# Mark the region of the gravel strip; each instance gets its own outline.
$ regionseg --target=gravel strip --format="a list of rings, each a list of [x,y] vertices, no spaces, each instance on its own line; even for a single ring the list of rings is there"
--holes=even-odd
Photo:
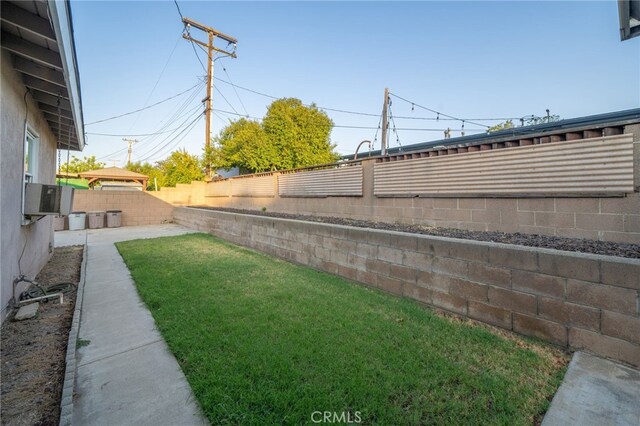
[[[640,244],[617,243],[613,242],[530,234],[480,231],[476,231],[415,225],[398,224],[334,217],[304,215],[226,208],[191,206],[196,208],[236,213],[307,221],[359,227],[421,234],[454,238],[502,243],[587,253],[632,258],[640,258]]]

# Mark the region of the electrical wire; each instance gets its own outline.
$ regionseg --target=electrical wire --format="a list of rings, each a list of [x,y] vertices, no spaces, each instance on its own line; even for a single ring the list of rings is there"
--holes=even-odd
[[[160,74],[157,79],[152,89],[144,102],[144,106],[146,106],[158,85],[175,51],[182,36],[180,35],[176,41],[173,48],[162,69]],[[131,125],[128,131],[130,132],[131,130],[137,123],[143,111],[140,111]]]
[[[197,115],[203,114],[200,110],[196,115],[189,115],[176,129],[155,145],[150,147],[143,153],[138,155],[139,158],[145,157],[156,150],[158,146],[173,137],[176,133],[180,134],[189,125],[189,121]],[[138,160],[143,162],[144,160]]]
[[[177,135],[171,140],[154,152],[150,154],[145,158],[139,161],[146,161],[151,158],[158,155],[162,152],[174,141],[176,142],[171,145],[170,150],[171,150],[181,142],[189,133],[193,129],[197,123],[204,115],[202,113],[197,116],[195,120],[192,121],[184,131]],[[175,140],[180,136],[183,136],[179,140]]]
[[[482,127],[489,128],[491,127],[466,119],[456,117],[434,110],[416,103],[392,93],[389,93],[389,95],[409,103],[414,107],[418,107],[438,115],[437,119],[439,119],[439,116],[444,116],[444,117],[455,120],[460,121],[464,124],[465,122],[476,125]]]
[[[237,115],[242,115],[238,113],[238,112],[229,101],[226,97],[220,90],[217,86],[214,86],[214,88],[222,97],[225,101]]]
[[[169,130],[161,131],[152,133],[132,134],[126,133],[128,134],[120,134],[100,133],[88,132],[85,134],[90,135],[104,136],[113,137],[127,137],[125,136],[135,137],[150,136],[168,133],[177,129],[171,129]],[[125,148],[123,149],[127,149],[129,148]]]
[[[191,40],[187,40],[190,41],[192,47],[195,55],[202,67],[204,72],[207,73],[207,70],[205,66],[197,52],[196,47],[195,49],[196,44]],[[182,13],[178,3],[177,0],[174,0],[174,3],[180,16],[182,22],[184,21],[184,17]],[[188,28],[186,24],[184,26],[183,33],[186,32],[191,39],[191,35]]]
[[[390,101],[388,106],[389,110],[389,114],[390,120],[391,121],[393,125],[392,130],[396,136],[396,140],[399,147],[399,150],[402,151],[402,146],[400,142],[399,135],[397,131],[395,120],[392,111],[392,104]]]
[[[149,109],[163,103],[180,96],[196,88],[200,83],[199,83],[186,90],[157,102],[151,105],[132,111],[115,116],[99,120],[85,124],[85,126],[96,124],[112,120],[126,116],[131,115],[144,110]]]
[[[169,127],[169,126],[187,114],[189,114],[196,108],[192,108],[183,114],[188,104],[194,100],[200,90],[204,85],[204,81],[200,81],[194,88],[196,89],[171,113],[165,118],[164,123],[153,136],[146,137],[140,140],[137,147],[141,147],[151,142],[157,138],[160,133],[168,133],[163,131]],[[98,158],[99,160],[114,156],[114,155],[119,154],[127,150],[126,146],[107,155]],[[195,107],[200,107],[198,103]]]
[[[186,106],[195,96],[197,93],[196,91],[191,97],[184,102],[182,104],[177,110],[172,113],[171,118],[166,121],[160,128],[158,132],[156,132],[151,136],[143,138],[137,143],[139,148],[152,142],[161,134],[170,133],[174,131],[182,128],[179,126],[169,131],[164,131],[169,125],[174,123],[183,117],[193,112],[196,108],[200,108],[199,104],[195,105],[195,107],[185,111]],[[128,150],[127,146],[110,153],[99,158],[99,160],[107,159]]]
[[[246,115],[249,116],[249,113],[240,97],[235,85],[232,84],[234,91],[240,103],[244,110]],[[223,64],[222,66],[223,70],[227,76],[227,77],[231,83],[232,83],[230,76],[227,71],[226,67]]]
[[[369,126],[345,125],[335,124],[331,127],[336,128],[359,129],[372,130],[376,130],[380,128],[380,126],[377,127]],[[441,132],[448,129],[440,128],[403,128],[397,127],[396,130],[407,131],[422,131],[437,132]],[[245,116],[241,114],[225,110],[219,109],[212,109],[215,111],[226,114],[248,118],[259,121],[263,120],[261,118],[252,116]],[[485,130],[475,129],[468,129],[461,128],[457,129],[449,129],[455,131],[464,131],[485,132]]]
[[[183,14],[182,13],[178,3],[177,0],[174,0],[174,3],[181,18],[182,21],[184,18]]]
[[[381,128],[382,118],[382,114],[380,114],[380,117],[379,121],[378,126],[374,135],[374,138],[370,148],[370,152],[373,148],[374,150],[375,142],[377,141],[378,133],[379,132]]]
[[[219,119],[223,122],[228,122],[230,124],[232,123],[230,119],[228,118],[223,117],[215,111],[212,110],[212,113]]]
[[[428,117],[399,116],[395,116],[396,119],[422,120],[431,121],[459,121],[464,120],[468,123],[472,123],[474,121],[495,121],[518,120],[521,118],[508,117],[484,118],[469,118],[462,119],[446,116],[444,118]],[[267,94],[256,90],[241,86],[218,77],[214,77],[214,79],[238,89],[240,89],[257,95],[276,100],[283,98]],[[339,109],[316,105],[318,109],[335,112],[354,115],[374,117],[379,117],[381,114]],[[408,101],[416,106],[420,105]],[[308,107],[311,104],[302,104]],[[487,127],[481,124],[479,124],[480,126]],[[440,115],[445,115],[440,113]]]

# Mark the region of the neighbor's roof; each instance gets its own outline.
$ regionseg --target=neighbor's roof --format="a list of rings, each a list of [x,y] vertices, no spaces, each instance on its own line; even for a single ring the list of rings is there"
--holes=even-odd
[[[148,175],[141,174],[117,167],[108,167],[106,168],[89,171],[79,173],[80,176],[87,179],[93,178],[106,179],[124,180],[128,179],[135,180],[148,179]]]
[[[640,108],[561,120],[555,122],[516,127],[493,132],[438,140],[389,148],[387,151],[388,155],[393,155],[430,149],[442,146],[447,147],[455,146],[459,147],[475,145],[486,143],[506,141],[516,138],[523,138],[546,135],[552,133],[578,131],[596,127],[621,126],[640,123]],[[368,157],[377,157],[381,155],[380,149],[368,152],[361,153],[357,159]],[[354,154],[342,156],[342,160],[353,160]]]
[[[81,96],[70,6],[68,1],[55,0],[7,1],[3,0],[1,14],[1,47],[13,56],[13,67],[22,77],[23,83],[29,90],[31,96],[38,105],[52,132],[59,140],[60,148],[66,148],[68,143],[71,150],[83,150],[85,143]],[[57,111],[60,104],[60,115]]]
[[[142,183],[138,182],[133,182],[113,181],[101,181],[100,183],[102,187],[108,186],[129,187],[143,187]]]

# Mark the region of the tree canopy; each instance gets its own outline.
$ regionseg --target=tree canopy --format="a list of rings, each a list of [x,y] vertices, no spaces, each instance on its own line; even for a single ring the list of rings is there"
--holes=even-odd
[[[136,162],[128,164],[126,168],[131,171],[144,174],[150,177],[146,190],[155,190],[157,181],[158,188],[163,187],[175,187],[177,183],[184,183],[188,184],[194,181],[203,180],[205,176],[203,171],[201,162],[198,156],[190,154],[185,150],[178,150],[171,153],[166,159],[159,161],[155,164]]]
[[[133,162],[126,165],[127,170],[143,174],[149,176],[149,179],[147,183],[147,190],[155,190],[156,186],[156,182],[158,188],[165,186],[165,180],[163,172],[158,167],[151,164],[147,162],[143,163],[139,162]]]
[[[60,168],[62,172],[71,173],[78,173],[87,171],[96,170],[104,168],[106,164],[102,162],[97,161],[95,156],[86,157],[80,158],[74,156],[68,164],[66,162],[62,163]]]
[[[560,120],[560,115],[549,115],[541,117],[535,116],[533,115],[526,118],[521,118],[522,124],[526,126],[540,124],[555,122]],[[500,123],[490,127],[487,131],[489,133],[498,131],[506,129],[514,128],[515,126],[512,120],[507,120],[507,121]]]
[[[515,127],[512,120],[507,120],[507,121],[495,125],[490,127],[487,131],[488,133],[493,132],[511,128]]]
[[[288,169],[334,162],[340,157],[334,152],[335,145],[330,143],[330,135],[333,125],[332,120],[314,105],[304,106],[300,100],[293,98],[283,98],[275,101],[270,105],[266,114],[261,123],[243,118],[233,122],[221,131],[214,141],[213,145],[205,154],[205,162],[216,168],[229,169],[235,167],[251,172]]]
[[[173,151],[165,160],[157,161],[157,166],[163,176],[164,181],[162,186],[173,187],[178,183],[190,183],[194,181],[204,180],[204,174],[199,156],[189,154],[185,149]]]

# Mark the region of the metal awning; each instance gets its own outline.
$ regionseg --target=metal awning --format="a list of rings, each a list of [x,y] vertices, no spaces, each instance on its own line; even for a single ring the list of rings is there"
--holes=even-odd
[[[52,0],[8,1],[3,0],[1,6],[1,48],[11,53],[14,68],[22,77],[23,82],[38,105],[52,132],[58,140],[58,147],[62,149],[83,150],[85,142],[80,87],[73,37],[73,32],[69,2]]]

